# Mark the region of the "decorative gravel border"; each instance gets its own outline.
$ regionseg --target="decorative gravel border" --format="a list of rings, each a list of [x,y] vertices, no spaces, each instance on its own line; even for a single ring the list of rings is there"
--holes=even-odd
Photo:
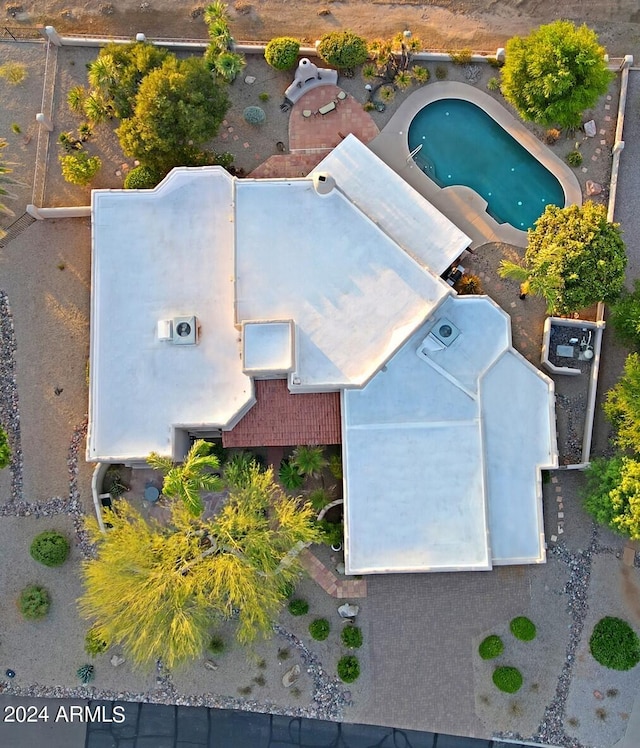
[[[23,458],[21,446],[21,439],[18,396],[15,371],[16,367],[15,361],[16,343],[13,319],[10,309],[7,294],[0,289],[0,421],[6,430],[12,453],[10,467],[12,476],[11,493],[11,501],[16,502],[21,500],[23,496]]]

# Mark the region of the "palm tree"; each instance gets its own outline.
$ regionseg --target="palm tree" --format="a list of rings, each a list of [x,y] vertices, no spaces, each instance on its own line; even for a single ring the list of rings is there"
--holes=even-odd
[[[220,52],[227,50],[232,46],[232,38],[227,22],[222,20],[215,20],[209,27],[209,34],[212,46]]]
[[[219,54],[215,60],[214,64],[216,72],[227,82],[232,82],[241,71],[246,64],[244,59],[241,55],[227,51]]]
[[[112,111],[107,103],[100,93],[93,91],[85,98],[83,105],[84,112],[91,123],[98,125],[103,122],[112,115]]]
[[[552,272],[536,272],[534,276],[527,267],[508,260],[502,260],[498,272],[501,277],[520,282],[520,289],[522,296],[532,294],[544,298],[547,304],[547,314],[553,314],[558,304],[561,291],[562,279]]]
[[[67,103],[72,112],[80,115],[84,110],[84,103],[87,93],[83,86],[75,86],[69,90],[67,94]]]
[[[194,443],[182,464],[175,465],[170,458],[163,457],[156,453],[151,453],[147,459],[148,464],[164,474],[162,493],[172,498],[178,498],[182,500],[191,514],[197,517],[202,513],[204,506],[200,495],[202,491],[218,491],[223,487],[223,483],[219,476],[211,472],[219,469],[219,459],[211,453],[212,446],[203,440],[199,440]]]
[[[317,478],[328,463],[324,455],[324,449],[320,446],[299,446],[294,450],[291,461],[301,475],[312,478]]]
[[[88,79],[91,87],[99,92],[104,94],[108,93],[117,81],[118,75],[118,68],[112,56],[108,54],[104,54],[99,56],[88,65]]]
[[[228,23],[230,19],[228,14],[227,5],[219,0],[217,0],[207,6],[204,11],[203,16],[205,22],[209,27],[217,21],[223,21],[224,23]]]

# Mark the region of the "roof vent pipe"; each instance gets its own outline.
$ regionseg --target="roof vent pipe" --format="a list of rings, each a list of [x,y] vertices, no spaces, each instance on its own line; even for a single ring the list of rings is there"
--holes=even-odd
[[[327,173],[323,172],[313,174],[313,185],[318,195],[327,195],[335,188],[336,184],[334,178]]]

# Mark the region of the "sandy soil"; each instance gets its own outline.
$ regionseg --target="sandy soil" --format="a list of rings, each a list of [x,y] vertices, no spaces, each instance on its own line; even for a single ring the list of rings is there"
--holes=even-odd
[[[294,5],[287,0],[240,0],[228,3],[232,9],[234,34],[238,39],[265,40],[286,32],[311,41],[333,29],[350,28],[368,37],[393,34],[403,28],[411,28],[430,48],[471,47],[477,50],[492,50],[514,34],[521,34],[538,25],[561,17],[587,23],[599,33],[603,44],[615,55],[640,52],[640,11],[636,0],[568,0],[560,5],[552,0],[410,0],[391,2],[381,0],[296,0]],[[142,31],[150,35],[199,38],[206,36],[201,11],[205,3],[180,0],[120,0],[116,4],[92,0],[72,5],[63,0],[32,0],[25,2],[9,1],[5,5],[8,20],[24,24],[49,22],[61,30],[77,32],[100,31],[127,35]]]

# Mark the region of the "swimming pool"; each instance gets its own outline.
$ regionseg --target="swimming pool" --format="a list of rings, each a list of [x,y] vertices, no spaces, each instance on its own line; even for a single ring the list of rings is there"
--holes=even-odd
[[[532,226],[548,204],[565,206],[565,194],[559,181],[547,168],[480,107],[466,100],[450,98],[433,101],[418,111],[411,121],[408,132],[408,146],[415,162],[438,186],[464,185],[474,190],[488,202],[487,212],[499,223],[508,223],[520,230],[525,230]]]

